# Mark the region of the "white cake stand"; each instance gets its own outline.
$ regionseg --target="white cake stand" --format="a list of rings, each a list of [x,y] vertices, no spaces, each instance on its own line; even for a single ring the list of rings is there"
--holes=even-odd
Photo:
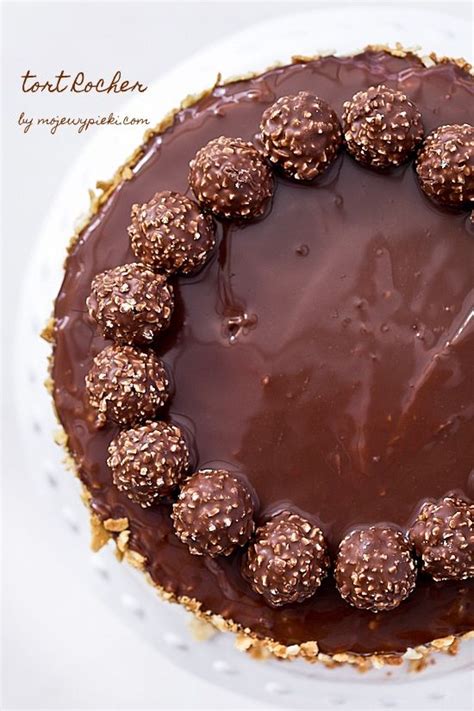
[[[76,220],[88,209],[87,189],[95,185],[97,179],[107,179],[141,141],[142,129],[106,129],[94,134],[76,165],[68,174],[46,219],[24,279],[14,364],[17,415],[32,478],[42,495],[40,502],[51,517],[59,519],[64,535],[58,537],[58,559],[65,558],[82,567],[83,584],[93,588],[141,635],[178,664],[208,680],[238,692],[244,692],[271,705],[294,708],[314,706],[316,698],[318,707],[439,709],[453,706],[472,697],[473,644],[465,641],[458,656],[438,655],[435,665],[414,676],[401,669],[378,670],[362,675],[350,668],[331,670],[301,662],[255,661],[234,649],[232,634],[219,634],[204,642],[196,642],[189,633],[189,615],[182,608],[159,601],[154,591],[130,567],[118,565],[110,550],[75,558],[78,540],[85,551],[89,538],[87,514],[79,500],[78,483],[64,469],[61,451],[51,439],[57,427],[44,386],[49,348],[37,337],[47,318],[62,277],[62,261]],[[157,122],[186,95],[212,85],[219,70],[224,78],[266,68],[275,62],[288,60],[294,54],[309,55],[326,51],[341,54],[350,53],[369,44],[401,42],[406,48],[420,45],[429,52],[470,58],[470,31],[448,15],[404,9],[396,18],[392,10],[351,6],[336,10],[314,10],[258,25],[209,48],[177,67],[124,107],[122,114],[148,116]]]

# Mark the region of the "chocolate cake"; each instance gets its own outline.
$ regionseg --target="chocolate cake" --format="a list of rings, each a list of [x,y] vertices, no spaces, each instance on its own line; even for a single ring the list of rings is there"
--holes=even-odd
[[[83,484],[97,548],[114,537],[119,555],[142,569],[161,593],[219,627],[237,632],[240,647],[285,658],[298,656],[331,664],[350,662],[364,667],[410,659],[419,664],[434,648],[455,651],[459,640],[473,631],[474,521],[474,375],[474,223],[474,175],[473,80],[466,62],[424,57],[398,49],[369,48],[356,56],[303,58],[256,76],[214,86],[167,117],[104,188],[70,247],[53,317],[44,334],[52,341],[51,388],[70,462]]]

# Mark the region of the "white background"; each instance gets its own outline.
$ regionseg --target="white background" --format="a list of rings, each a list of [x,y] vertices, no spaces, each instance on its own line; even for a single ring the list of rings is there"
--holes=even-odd
[[[2,675],[2,708],[206,709],[264,708],[258,703],[220,690],[175,667],[134,635],[81,581],[74,563],[87,553],[73,548],[69,560],[58,560],[55,555],[55,541],[45,517],[52,515],[30,492],[31,483],[22,460],[22,452],[15,448],[15,422],[8,373],[9,341],[5,334],[13,333],[22,274],[41,224],[66,172],[89,138],[65,127],[52,137],[45,128],[35,127],[25,136],[15,123],[20,112],[32,115],[98,115],[120,110],[121,96],[21,94],[20,77],[28,68],[46,80],[62,69],[71,74],[81,70],[91,77],[110,77],[119,67],[126,78],[148,84],[189,55],[218,39],[266,18],[313,7],[315,2],[125,3],[16,3],[3,3],[2,120],[3,273],[2,278],[3,312],[3,446]],[[471,18],[469,3],[422,3],[428,13],[431,6],[464,18],[468,29]],[[324,45],[324,28],[315,28],[315,47]],[[403,4],[419,7],[421,3],[399,3],[392,3],[394,14],[403,11]],[[125,156],[117,155],[117,165]]]

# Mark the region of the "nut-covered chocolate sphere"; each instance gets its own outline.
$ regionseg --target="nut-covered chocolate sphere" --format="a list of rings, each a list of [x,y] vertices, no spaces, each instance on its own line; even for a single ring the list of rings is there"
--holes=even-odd
[[[466,579],[474,576],[474,504],[470,504],[456,496],[447,496],[438,502],[424,504],[415,522],[409,531],[409,535],[421,560],[423,570],[432,576],[437,581],[450,579],[459,580]]]
[[[291,603],[300,602],[314,595],[326,574],[329,566],[329,562],[324,537],[320,529],[296,513],[286,511],[274,517],[257,530],[246,552],[242,565],[242,573],[256,592],[262,595],[271,606],[276,607]]]
[[[133,263],[120,266],[97,275],[92,281],[91,292],[86,302],[89,314],[98,324],[105,338],[110,338],[119,343],[130,343],[145,344],[150,343],[158,332],[169,325],[174,304],[172,287],[167,284],[165,277],[156,274],[142,264]]]
[[[254,530],[253,512],[254,506],[251,493],[241,480],[225,470],[209,469],[202,469],[193,474],[182,486],[177,502],[173,505],[173,517],[175,532],[182,542],[187,544],[191,553],[199,555],[205,554],[214,557],[221,555],[228,555],[237,547],[242,546],[248,541]]]
[[[177,192],[163,191],[155,194],[148,203],[133,205],[131,214],[132,222],[128,229],[132,249],[139,260],[155,269],[169,274],[179,271],[185,274],[195,271],[204,264],[215,245],[215,225],[211,216],[203,214],[196,202]]]
[[[298,180],[309,181],[322,173],[335,158],[342,141],[341,126],[333,109],[323,100],[304,90],[295,95],[283,96],[264,111],[260,126],[264,152],[269,161],[279,166],[292,177]]]
[[[86,377],[86,387],[90,406],[96,411],[98,427],[102,427],[109,419],[121,425],[132,425],[154,416],[157,410],[165,404],[169,394],[169,380],[162,362],[152,351],[141,351],[131,346],[111,345],[102,350],[94,359],[90,370]]]
[[[125,492],[130,499],[144,508],[148,507],[158,498],[169,495],[179,483],[189,465],[189,451],[179,427],[162,421],[152,421],[132,429],[122,431],[109,445],[109,457],[106,464],[112,469],[114,483],[120,491]]]
[[[341,596],[349,603],[357,608],[377,612],[394,609],[413,591],[416,580],[416,567],[409,545],[401,532],[393,528],[380,526],[372,526],[368,528],[353,531],[344,538],[340,544],[335,569],[335,580]]]
[[[376,168],[386,168],[404,163],[415,149],[422,137],[424,131],[421,114],[413,103],[401,92],[379,85],[356,93],[351,100],[344,103],[343,122],[344,138],[348,152],[361,163]]]
[[[427,196],[436,202],[450,206],[457,206],[474,202],[474,127],[468,124],[456,125],[443,125],[436,129],[427,136],[423,143],[416,162],[416,170],[421,187]]]
[[[221,137],[212,140],[198,151],[194,159],[190,162],[189,183],[200,204],[218,216],[231,219],[253,218],[262,214],[273,191],[273,179],[271,171],[257,149],[250,143],[238,138]]]

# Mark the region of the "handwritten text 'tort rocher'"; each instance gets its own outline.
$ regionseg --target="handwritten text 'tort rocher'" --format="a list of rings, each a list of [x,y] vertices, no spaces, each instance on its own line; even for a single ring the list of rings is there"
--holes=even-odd
[[[145,92],[148,87],[139,81],[131,82],[122,78],[121,70],[117,70],[111,79],[107,80],[100,78],[93,81],[87,79],[84,72],[80,71],[74,75],[65,73],[63,69],[51,80],[41,80],[28,69],[25,74],[21,75],[22,83],[21,89],[25,93],[35,93],[39,92],[58,93],[68,92],[75,93],[87,93],[94,92],[99,93],[114,94],[137,91],[141,93]]]

